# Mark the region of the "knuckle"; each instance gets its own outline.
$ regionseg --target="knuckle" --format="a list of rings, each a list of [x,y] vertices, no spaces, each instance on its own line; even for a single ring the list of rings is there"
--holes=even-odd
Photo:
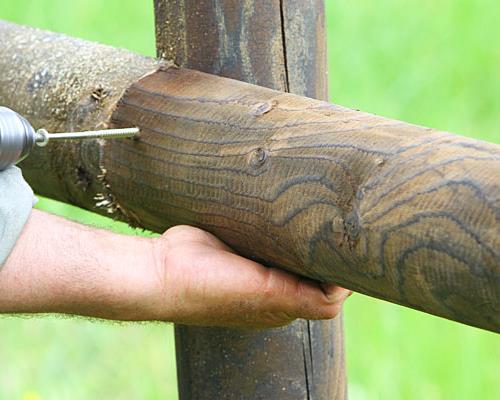
[[[270,268],[266,270],[266,275],[263,289],[263,293],[267,296],[271,296],[282,297],[286,295],[287,289],[287,284],[286,280],[279,276],[279,272],[274,268]]]
[[[170,237],[176,237],[183,236],[186,234],[191,233],[193,229],[198,229],[187,225],[178,225],[171,227],[164,232],[164,235]]]
[[[193,242],[210,243],[215,245],[219,242],[213,235],[199,228],[187,225],[177,225],[168,229],[162,236],[166,238],[176,242]]]

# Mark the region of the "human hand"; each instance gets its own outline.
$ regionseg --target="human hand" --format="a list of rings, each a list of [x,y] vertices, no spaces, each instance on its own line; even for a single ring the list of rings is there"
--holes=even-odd
[[[340,311],[343,301],[351,292],[336,286],[324,286],[280,270],[266,267],[238,255],[211,234],[189,226],[176,226],[157,239],[121,235],[74,223],[55,216],[34,210],[20,238],[0,273],[0,313],[63,313],[117,320],[140,321],[155,320],[197,325],[250,328],[265,328],[285,325],[297,318],[318,319],[332,318]]]
[[[334,317],[340,312],[343,302],[352,292],[334,285],[323,285],[274,268],[268,268],[238,255],[214,236],[202,230],[187,226],[177,226],[168,230],[161,238],[155,239],[155,255],[164,303],[161,307],[160,319],[186,324],[249,328],[266,328],[286,325],[297,318],[316,319],[329,319]]]

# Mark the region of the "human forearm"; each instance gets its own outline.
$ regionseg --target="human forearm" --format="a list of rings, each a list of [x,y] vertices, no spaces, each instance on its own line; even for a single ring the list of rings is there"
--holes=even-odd
[[[139,237],[125,236],[77,224],[49,214],[34,210],[20,238],[0,273],[0,313],[22,313],[53,312],[123,319],[136,319],[137,302],[141,304],[141,313],[143,313],[143,304],[149,304],[145,298],[150,291],[147,285],[153,286],[159,284],[154,281],[157,275],[148,270],[155,264],[146,258],[152,257],[152,241]]]

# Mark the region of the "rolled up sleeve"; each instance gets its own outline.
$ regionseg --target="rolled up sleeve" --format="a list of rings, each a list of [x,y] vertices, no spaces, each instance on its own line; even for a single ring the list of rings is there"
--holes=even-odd
[[[4,171],[0,172],[0,269],[7,259],[20,235],[30,215],[32,208],[36,201],[36,199],[31,188],[24,180],[20,169],[16,167],[12,167]]]

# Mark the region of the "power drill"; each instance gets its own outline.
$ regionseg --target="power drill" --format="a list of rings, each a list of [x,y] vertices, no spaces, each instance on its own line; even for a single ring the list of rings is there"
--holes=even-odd
[[[26,158],[34,146],[45,147],[51,140],[86,139],[94,139],[99,138],[104,139],[134,137],[139,134],[139,128],[110,129],[102,130],[79,132],[55,133],[50,133],[44,129],[40,129],[36,131],[26,119],[14,111],[8,108],[0,106],[0,171],[4,170]]]

